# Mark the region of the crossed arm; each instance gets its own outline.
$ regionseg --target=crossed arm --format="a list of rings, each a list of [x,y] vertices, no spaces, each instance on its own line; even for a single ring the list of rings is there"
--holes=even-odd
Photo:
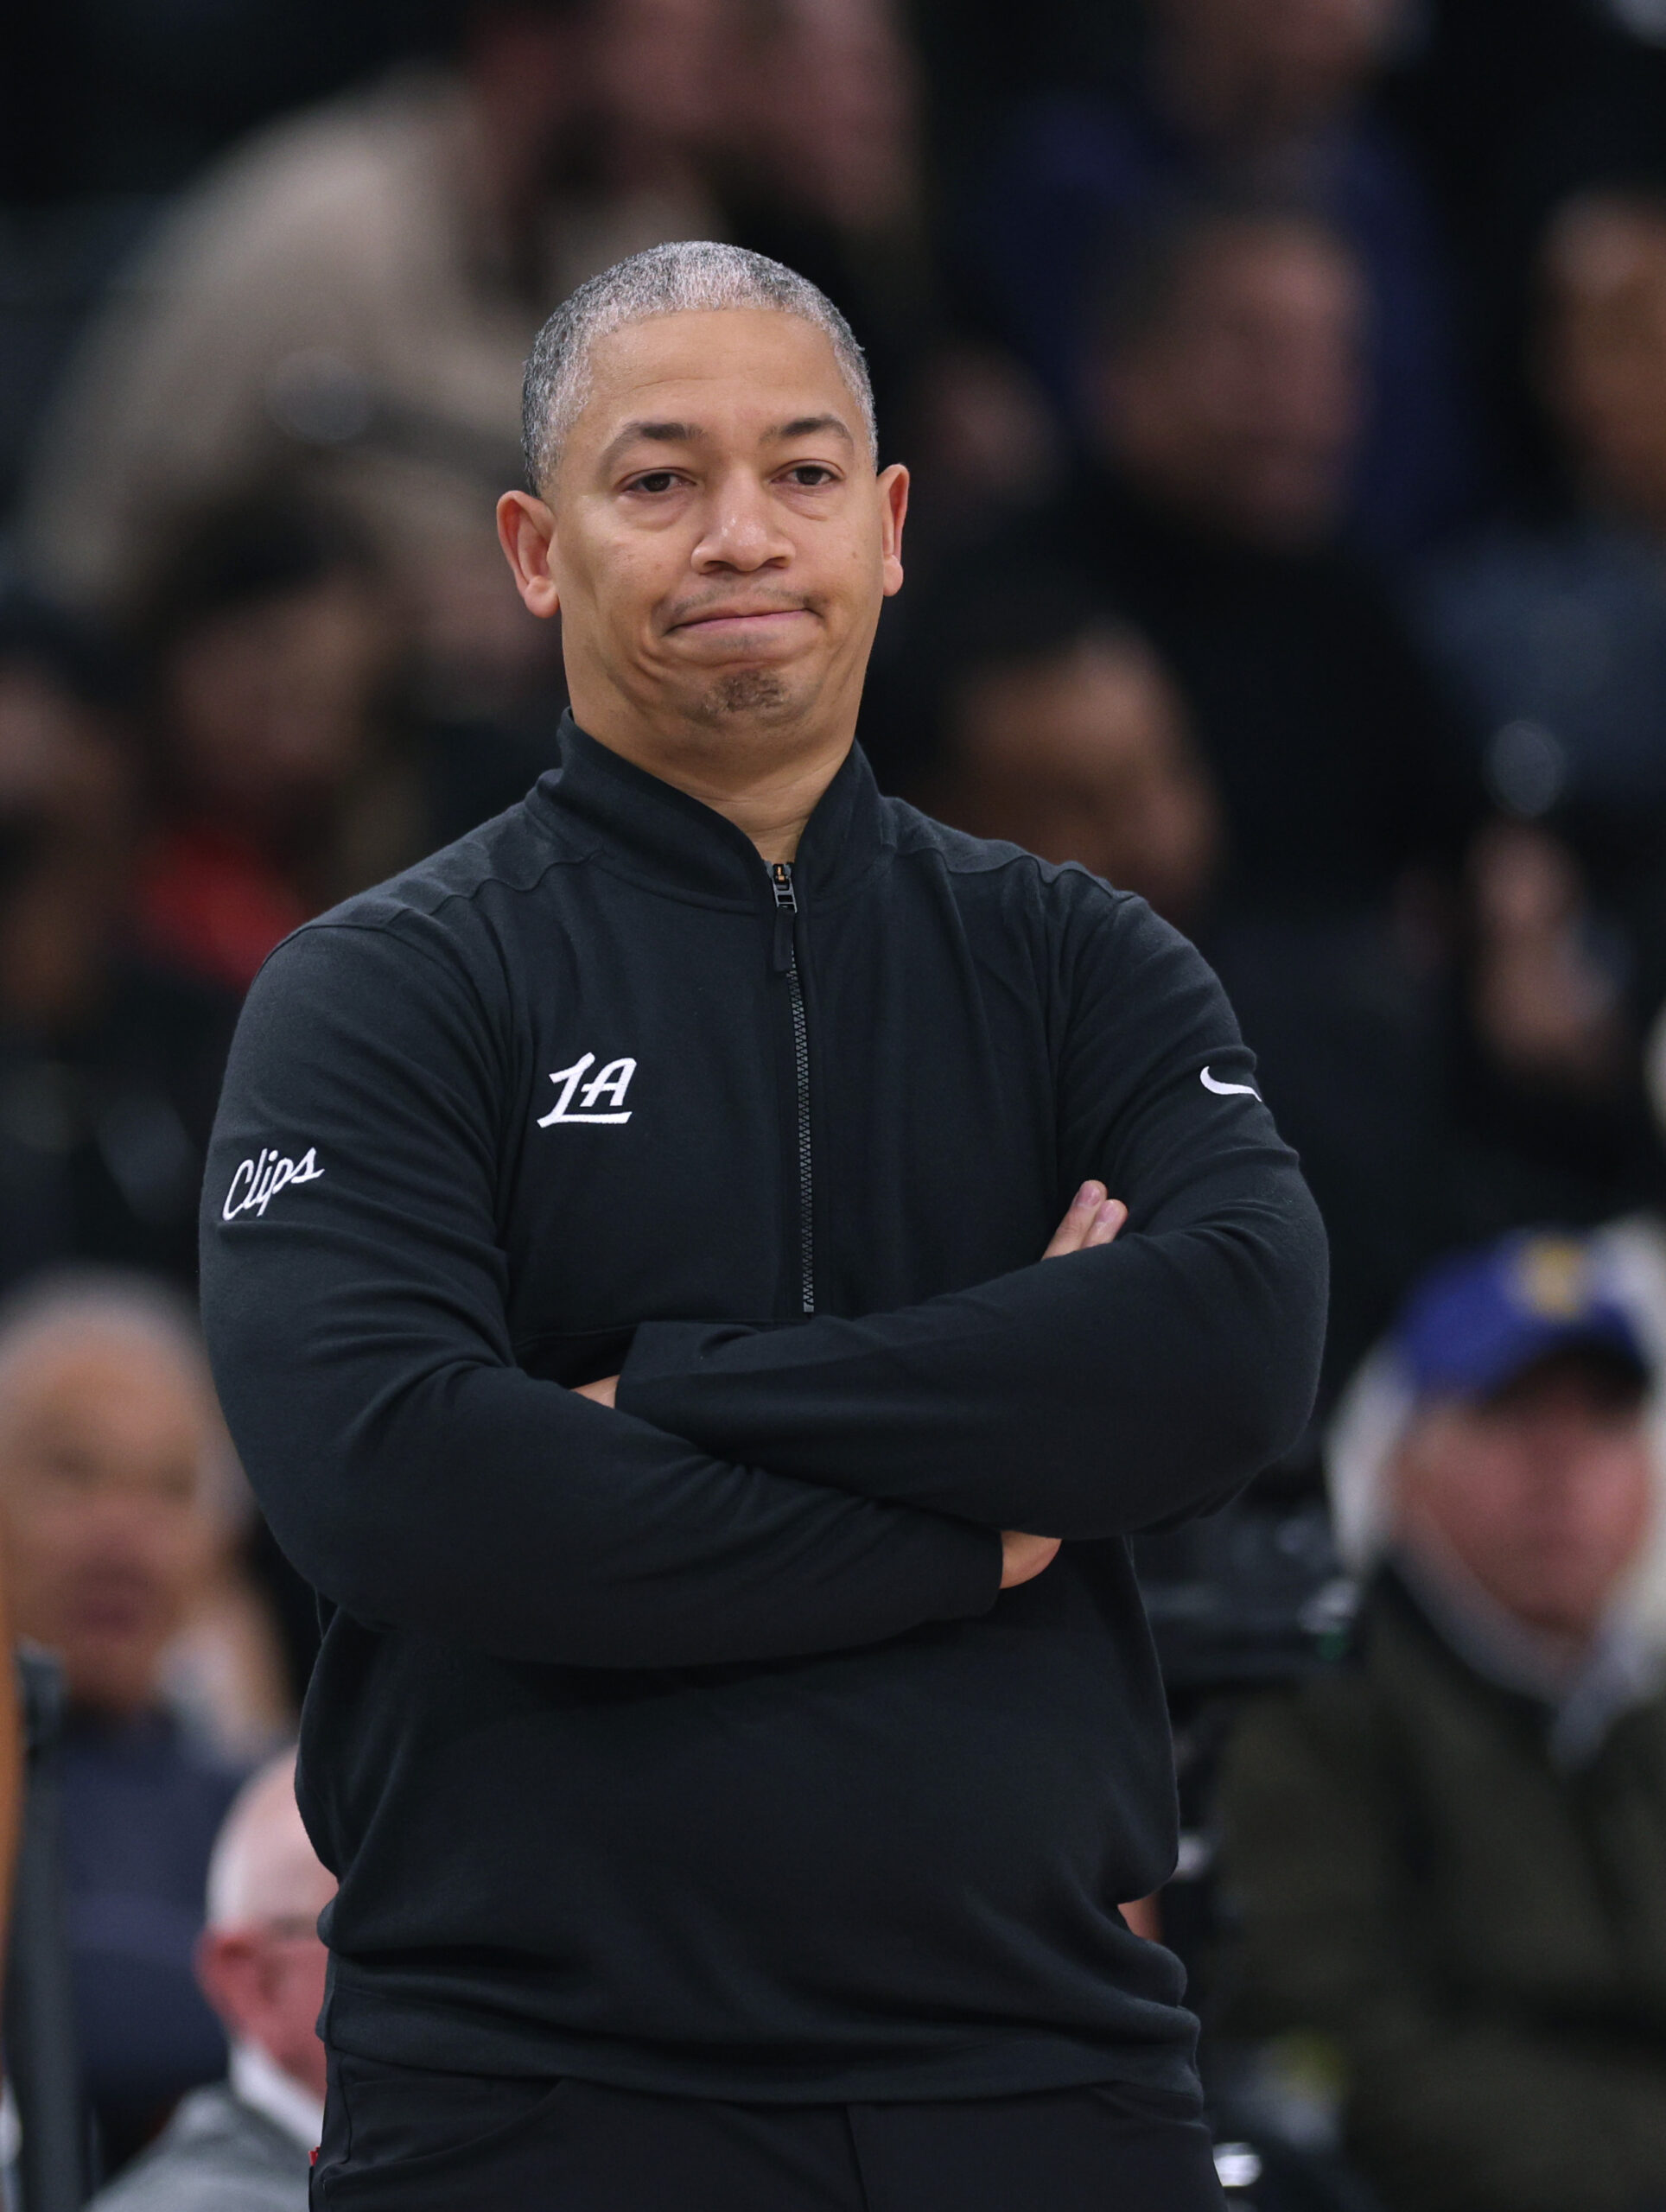
[[[1042,1255],[1045,1260],[1110,1244],[1128,1217],[1128,1208],[1121,1201],[1109,1198],[1102,1183],[1091,1179],[1083,1184]],[[1060,1548],[1060,1539],[1009,1529],[1002,1531],[1002,1566],[1000,1587],[1004,1590],[1031,1580],[1050,1565]],[[611,1409],[615,1407],[620,1376],[616,1375],[577,1387],[576,1394]]]
[[[517,1660],[602,1667],[687,1666],[844,1649],[989,1610],[1001,1588],[1044,1570],[1060,1540],[1113,1536],[1199,1508],[1233,1489],[1290,1440],[1310,1402],[1324,1297],[1323,1238],[1292,1160],[1256,1101],[1199,1088],[1199,1062],[1248,1067],[1218,991],[1194,954],[1163,932],[1156,957],[1180,964],[1180,999],[1138,1032],[1084,1017],[1066,1035],[1058,1147],[1084,1181],[1042,1263],[899,1312],[765,1332],[658,1321],[639,1327],[609,1406],[519,1369],[506,1319],[506,1263],[499,1233],[501,1102],[512,1082],[496,1021],[455,959],[376,930],[335,925],[306,930],[275,954],[250,996],[234,1047],[205,1190],[202,1308],[223,1403],[244,1464],[281,1545],[312,1586],[350,1614]],[[224,1205],[239,1163],[277,1140],[315,1145],[320,1174],[254,1211]],[[1110,1009],[1143,1005],[1140,959],[1122,957]]]

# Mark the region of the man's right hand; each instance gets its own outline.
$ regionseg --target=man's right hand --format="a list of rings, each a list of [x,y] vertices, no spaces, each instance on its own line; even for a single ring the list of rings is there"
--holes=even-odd
[[[1091,1179],[1082,1185],[1044,1253],[1044,1258],[1065,1255],[1112,1242],[1129,1216],[1125,1204],[1109,1198],[1103,1185]],[[1016,1586],[1036,1577],[1050,1565],[1059,1548],[1059,1539],[1005,1530],[1002,1534],[1003,1559],[1002,1589]]]

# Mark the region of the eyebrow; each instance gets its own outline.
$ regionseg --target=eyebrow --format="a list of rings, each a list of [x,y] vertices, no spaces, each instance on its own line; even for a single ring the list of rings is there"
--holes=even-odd
[[[704,435],[696,426],[679,421],[637,420],[626,423],[608,445],[603,456],[603,466],[609,465],[618,454],[631,444],[642,441],[661,443],[687,443],[698,442]]]
[[[637,420],[626,423],[609,444],[602,458],[602,466],[610,466],[622,451],[639,441],[665,444],[691,444],[703,442],[709,435],[697,425],[674,420]],[[825,413],[801,416],[765,431],[763,442],[782,442],[821,433],[833,433],[855,449],[856,442],[851,429],[837,414]]]
[[[855,441],[851,430],[841,417],[832,412],[798,417],[765,434],[766,442],[784,442],[823,432],[834,432],[854,448]]]

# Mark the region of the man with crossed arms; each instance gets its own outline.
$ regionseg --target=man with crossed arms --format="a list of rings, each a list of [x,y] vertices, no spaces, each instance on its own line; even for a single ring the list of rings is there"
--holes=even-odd
[[[204,1207],[205,1313],[227,1416],[262,1503],[328,1619],[302,1731],[300,1802],[340,1895],[327,1914],[329,2091],[315,2204],[478,2212],[1183,2211],[1218,2202],[1178,1963],[1119,1914],[1172,1871],[1176,1821],[1167,1713],[1125,1539],[1223,1500],[1297,1436],[1313,1392],[1326,1288],[1322,1231],[1217,982],[1183,938],[1096,878],[949,831],[880,793],[853,740],[881,602],[899,587],[907,474],[881,467],[862,357],[836,310],[802,278],[736,248],[684,244],[637,256],[582,287],[545,326],[526,378],[529,484],[500,502],[500,533],[526,606],[561,622],[571,699],[556,766],[517,809],[289,938],[252,989],[228,1076]],[[254,1210],[243,1204],[262,1152],[309,1164]]]

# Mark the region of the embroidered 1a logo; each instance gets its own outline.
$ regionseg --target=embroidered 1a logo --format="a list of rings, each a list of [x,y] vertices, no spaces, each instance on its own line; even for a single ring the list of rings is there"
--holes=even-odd
[[[550,1073],[549,1080],[560,1086],[557,1101],[550,1113],[537,1120],[539,1128],[563,1123],[621,1125],[631,1119],[630,1110],[592,1111],[604,1097],[616,1109],[621,1109],[638,1064],[633,1058],[620,1058],[607,1063],[584,1085],[580,1095],[582,1111],[569,1110],[582,1079],[595,1061],[595,1055],[588,1052],[570,1067]]]

